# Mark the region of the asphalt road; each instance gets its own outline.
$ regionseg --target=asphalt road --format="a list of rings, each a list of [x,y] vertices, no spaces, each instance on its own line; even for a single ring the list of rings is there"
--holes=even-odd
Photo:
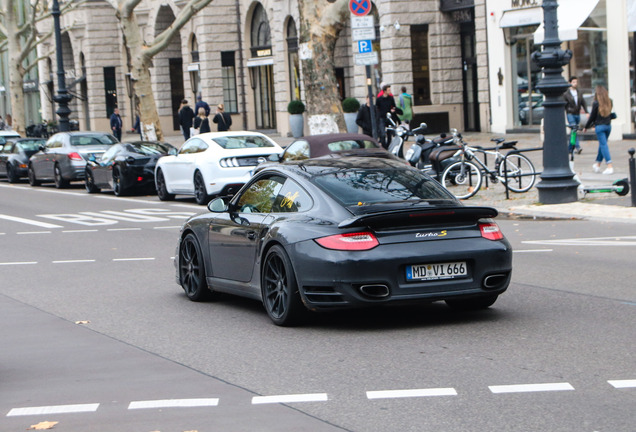
[[[324,431],[635,431],[636,420],[636,366],[635,355],[636,299],[634,261],[636,238],[633,225],[578,221],[533,221],[505,219],[498,221],[515,249],[513,283],[491,310],[477,313],[454,313],[441,304],[414,307],[341,312],[314,316],[306,326],[292,329],[273,326],[258,302],[227,296],[210,303],[191,303],[176,283],[172,261],[179,226],[186,215],[206,210],[187,199],[163,204],[154,196],[118,198],[110,194],[87,195],[79,183],[62,192],[50,187],[0,184],[0,431],[19,431],[44,421],[58,422],[54,430],[65,431]]]

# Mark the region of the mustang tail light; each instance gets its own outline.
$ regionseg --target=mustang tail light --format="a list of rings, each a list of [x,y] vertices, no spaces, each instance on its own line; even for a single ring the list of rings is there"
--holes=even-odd
[[[83,160],[83,159],[79,153],[75,152],[72,152],[68,154],[68,158],[71,160],[79,161]]]
[[[500,240],[504,237],[502,232],[497,224],[491,221],[479,222],[479,226],[482,237],[489,240]]]
[[[325,248],[334,250],[355,251],[369,250],[379,245],[378,241],[374,234],[370,232],[359,232],[355,233],[340,234],[314,239],[319,245]]]

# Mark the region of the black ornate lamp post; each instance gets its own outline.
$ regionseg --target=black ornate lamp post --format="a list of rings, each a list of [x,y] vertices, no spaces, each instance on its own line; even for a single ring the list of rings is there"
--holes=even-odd
[[[543,6],[545,35],[542,51],[537,51],[532,54],[532,59],[543,69],[543,77],[536,87],[545,95],[544,108],[544,128],[545,136],[543,152],[543,171],[541,175],[541,180],[537,186],[540,202],[546,204],[564,203],[577,201],[577,188],[579,184],[575,179],[568,162],[568,149],[565,124],[565,102],[562,95],[568,89],[569,85],[562,75],[564,65],[570,62],[572,51],[560,49],[561,42],[558,36],[557,0],[543,0]]]
[[[57,113],[59,117],[59,123],[58,130],[63,132],[64,131],[70,131],[69,122],[69,116],[71,112],[68,106],[68,104],[73,97],[68,93],[65,83],[65,73],[63,63],[63,58],[60,23],[60,10],[58,0],[53,0],[51,14],[53,16],[55,37],[57,66],[58,88],[57,96],[56,94],[53,99],[58,105]]]

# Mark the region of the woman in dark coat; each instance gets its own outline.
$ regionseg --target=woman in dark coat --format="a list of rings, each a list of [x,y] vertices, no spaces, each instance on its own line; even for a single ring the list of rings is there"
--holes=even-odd
[[[194,120],[194,128],[199,130],[199,133],[204,133],[211,132],[209,121],[204,108],[200,107],[198,111],[198,115]]]
[[[219,124],[217,129],[219,132],[224,131],[229,131],[232,124],[232,120],[231,117],[228,113],[224,112],[224,105],[220,103],[217,107],[216,113],[213,119],[213,122]]]

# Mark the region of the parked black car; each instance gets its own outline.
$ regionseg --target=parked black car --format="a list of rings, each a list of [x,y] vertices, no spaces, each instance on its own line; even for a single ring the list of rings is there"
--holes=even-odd
[[[115,144],[99,157],[94,156],[88,159],[84,178],[86,190],[90,193],[95,193],[103,189],[112,189],[117,196],[124,195],[133,190],[155,190],[154,183],[154,173],[157,160],[162,156],[177,153],[177,149],[168,143],[142,141]]]
[[[20,178],[27,176],[27,169],[29,158],[34,154],[38,152],[41,146],[45,143],[45,139],[31,138],[23,138],[21,139],[9,139],[0,150],[0,176],[6,176],[10,183],[18,182]]]
[[[261,300],[269,316],[276,325],[294,325],[307,311],[420,302],[445,301],[449,306],[460,309],[480,309],[490,307],[509,286],[512,268],[512,249],[493,219],[498,213],[494,208],[465,206],[428,175],[399,161],[365,157],[309,159],[269,166],[258,173],[232,198],[216,198],[207,205],[210,212],[191,217],[182,227],[175,257],[176,279],[191,300],[200,301],[217,292],[225,292]]]

